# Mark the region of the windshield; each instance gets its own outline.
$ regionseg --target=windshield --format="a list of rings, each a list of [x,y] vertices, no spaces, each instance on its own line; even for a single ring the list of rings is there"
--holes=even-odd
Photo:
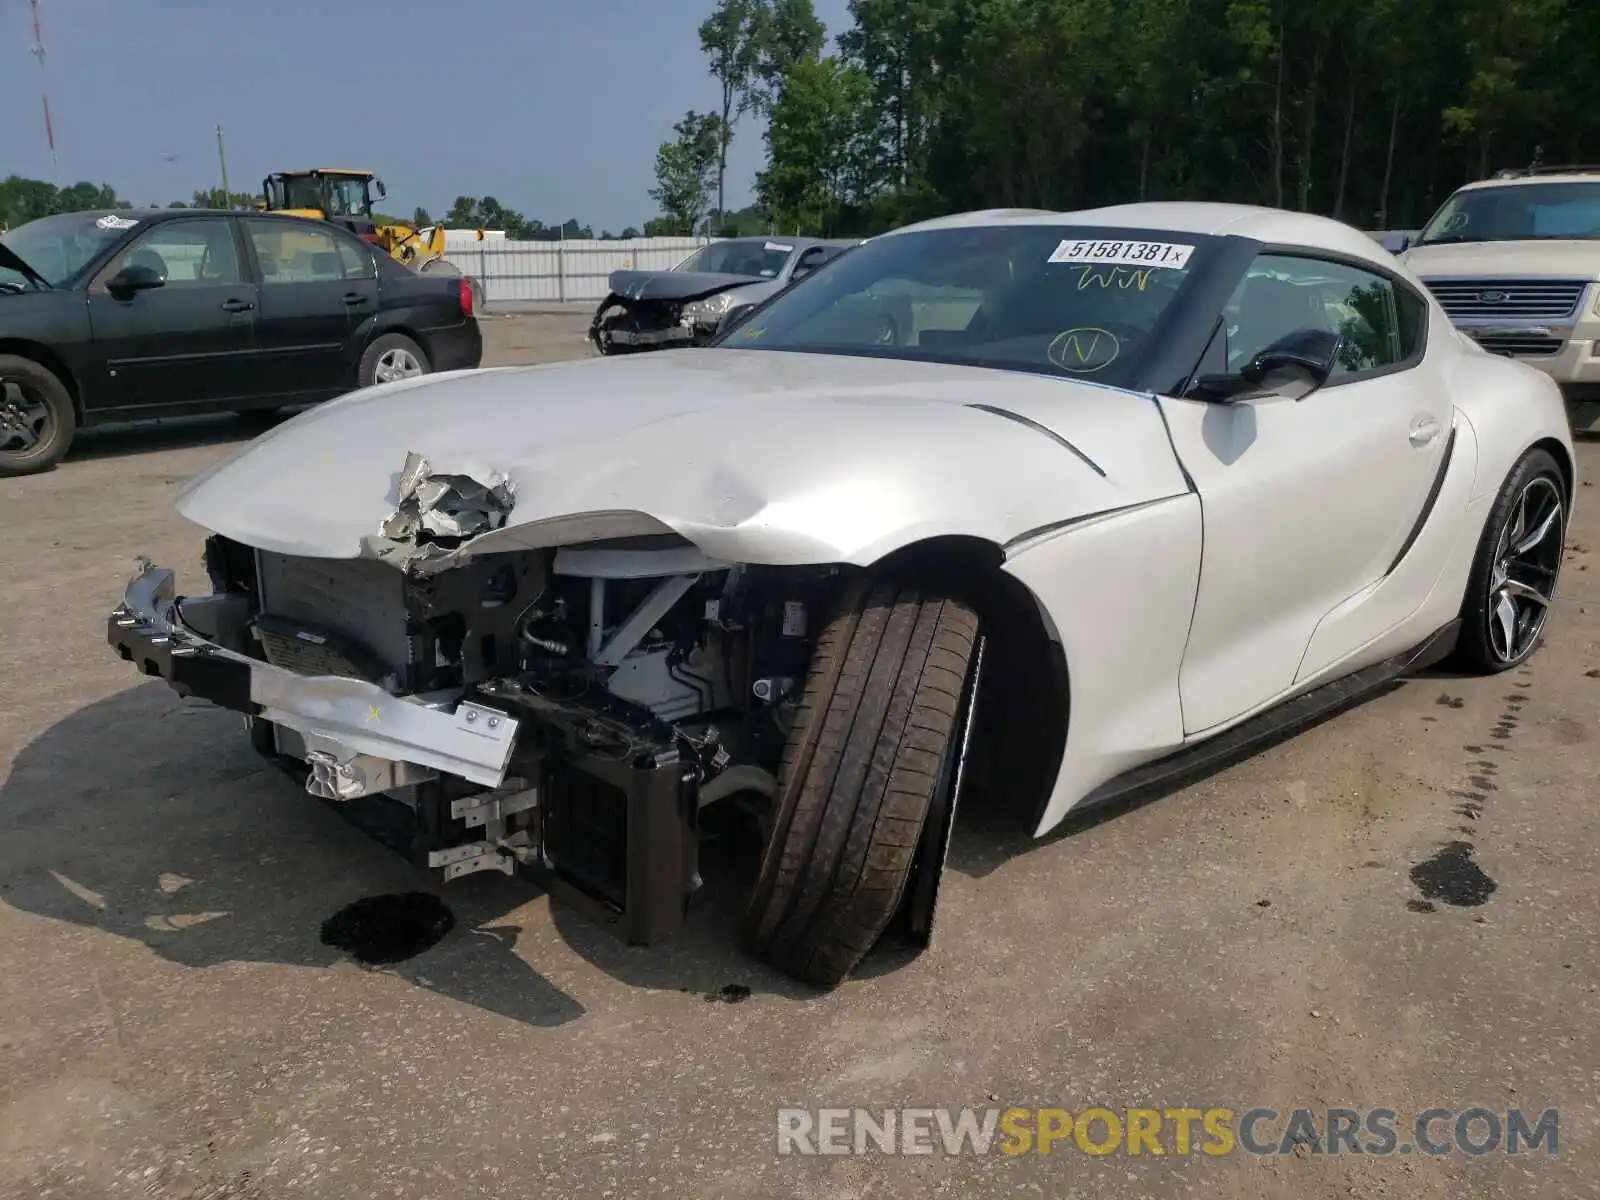
[[[1430,221],[1415,244],[1541,239],[1600,239],[1600,179],[1593,181],[1530,183],[1459,191],[1450,197]]]
[[[366,181],[363,177],[302,175],[285,177],[281,191],[274,187],[276,207],[297,210],[322,210],[329,215],[365,215],[367,211]]]
[[[1121,387],[1132,378],[1161,318],[1214,239],[1198,235],[1047,225],[1008,225],[941,229],[890,235],[869,241],[783,293],[716,343],[729,348],[830,353],[975,365],[1080,377]]]
[[[363,215],[367,212],[366,183],[364,179],[352,177],[335,177],[329,180],[329,215]]]
[[[786,261],[794,248],[793,244],[771,239],[728,239],[705,246],[684,260],[675,270],[685,272],[721,273],[773,279],[781,272]]]
[[[54,288],[66,285],[110,247],[124,238],[136,222],[133,218],[118,214],[72,213],[42,218],[25,224],[0,236],[0,242],[30,266]],[[0,291],[14,292],[34,288],[26,275],[12,268],[0,267]]]

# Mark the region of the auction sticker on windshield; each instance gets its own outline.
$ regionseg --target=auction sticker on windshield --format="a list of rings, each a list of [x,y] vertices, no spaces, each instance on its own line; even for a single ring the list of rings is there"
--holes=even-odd
[[[1050,263],[1080,263],[1109,264],[1183,269],[1195,247],[1191,244],[1119,240],[1071,239],[1062,241],[1048,259]]]

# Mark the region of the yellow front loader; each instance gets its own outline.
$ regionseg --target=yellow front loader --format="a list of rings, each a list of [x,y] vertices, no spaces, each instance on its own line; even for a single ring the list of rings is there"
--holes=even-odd
[[[379,222],[374,215],[374,202],[383,200],[387,192],[381,180],[368,170],[330,168],[313,168],[272,174],[263,181],[261,207],[267,211],[280,212],[343,225],[380,248],[397,261],[421,272],[460,275],[460,270],[445,259],[445,229],[436,224],[427,235],[407,222]],[[483,301],[481,282],[471,280],[477,302]]]

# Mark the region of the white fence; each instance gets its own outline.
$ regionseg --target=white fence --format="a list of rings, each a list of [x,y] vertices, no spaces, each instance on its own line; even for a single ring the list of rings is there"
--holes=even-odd
[[[483,284],[485,304],[513,306],[526,303],[599,302],[607,293],[607,277],[617,269],[669,270],[708,241],[703,238],[644,238],[628,240],[580,240],[544,241],[476,240],[472,233],[447,235],[446,258],[468,275],[476,276]]]
[[[674,267],[696,249],[715,239],[662,237],[619,240],[510,241],[502,238],[477,241],[473,232],[447,231],[446,257],[461,270],[483,282],[485,304],[513,307],[524,304],[579,302],[598,303],[607,293],[607,277],[617,269],[667,270]],[[1380,239],[1382,231],[1370,231],[1369,236]]]

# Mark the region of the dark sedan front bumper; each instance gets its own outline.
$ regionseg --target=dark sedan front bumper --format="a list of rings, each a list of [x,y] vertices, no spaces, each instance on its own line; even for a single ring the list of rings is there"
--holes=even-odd
[[[183,622],[172,570],[145,563],[127,586],[123,600],[107,618],[107,639],[123,659],[137,664],[145,674],[166,680],[180,695],[191,695],[292,730],[329,762],[343,765],[346,773],[404,779],[407,766],[458,776],[491,789],[503,785],[519,722],[506,712],[457,698],[399,697],[365,681],[340,676],[303,676],[226,648],[203,637]]]

